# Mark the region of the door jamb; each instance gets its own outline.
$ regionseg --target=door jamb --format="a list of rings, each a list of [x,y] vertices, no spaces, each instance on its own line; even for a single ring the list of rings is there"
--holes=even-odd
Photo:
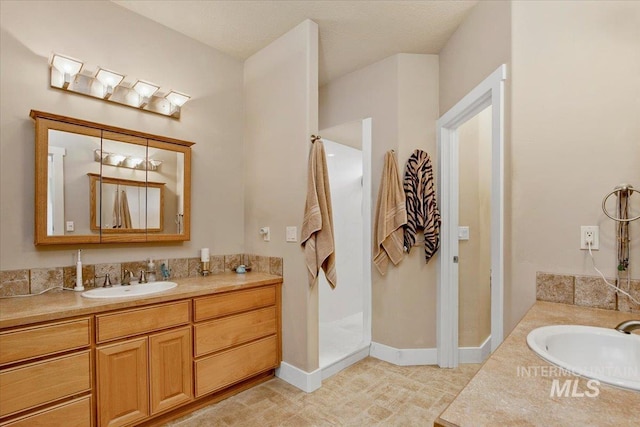
[[[452,368],[458,367],[458,267],[457,263],[458,249],[458,187],[459,183],[458,156],[458,127],[487,107],[492,105],[492,138],[491,229],[491,350],[493,352],[503,340],[504,295],[504,81],[506,77],[506,65],[502,64],[437,121],[438,177],[438,190],[441,219],[441,245],[437,271],[437,332],[438,366]]]

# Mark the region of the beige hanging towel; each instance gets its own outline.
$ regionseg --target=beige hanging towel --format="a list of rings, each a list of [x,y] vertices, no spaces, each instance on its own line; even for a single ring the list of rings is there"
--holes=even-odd
[[[309,285],[315,285],[320,267],[324,270],[325,276],[331,287],[335,288],[337,281],[335,266],[335,250],[330,187],[324,147],[320,138],[313,136],[312,145],[309,157],[309,162],[306,203],[301,233],[301,239],[304,250],[305,261],[308,271]]]
[[[122,228],[121,208],[120,197],[119,184],[116,188],[114,199],[113,214],[113,224],[112,228]]]
[[[126,190],[122,190],[120,200],[120,215],[122,228],[128,228],[126,229],[132,228],[132,223],[130,211],[128,201]]]
[[[407,217],[405,195],[398,173],[396,157],[392,150],[385,154],[384,166],[379,189],[375,217],[375,235],[374,264],[382,276],[386,273],[390,259],[395,266],[402,260],[403,254],[404,233],[403,227],[407,222]]]

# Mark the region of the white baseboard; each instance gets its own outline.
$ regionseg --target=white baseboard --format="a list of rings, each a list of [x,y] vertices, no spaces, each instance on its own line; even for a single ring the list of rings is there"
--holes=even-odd
[[[328,366],[321,368],[322,372],[322,381],[332,376],[346,368],[363,359],[370,355],[370,347],[371,346],[367,345],[361,349],[354,352],[340,360],[337,361]]]
[[[491,350],[491,335],[478,347],[459,347],[458,353],[459,363],[483,363],[490,354]]]
[[[312,371],[314,372],[309,373],[285,362],[281,362],[280,367],[276,369],[276,376],[303,391],[310,393],[320,388],[322,381],[322,371],[319,369]]]
[[[325,368],[315,370],[309,373],[282,361],[280,367],[276,369],[276,376],[303,391],[310,393],[320,388],[323,380],[328,378],[355,363],[369,356],[400,366],[425,365],[437,365],[437,348],[399,349],[378,343],[372,342],[371,345],[357,351]],[[489,336],[480,347],[459,347],[459,363],[482,363],[490,355],[491,347],[491,337]]]
[[[433,365],[437,364],[437,348],[402,349],[399,349],[378,343],[372,342],[370,350],[370,356],[374,357],[387,362],[400,366],[423,365]]]

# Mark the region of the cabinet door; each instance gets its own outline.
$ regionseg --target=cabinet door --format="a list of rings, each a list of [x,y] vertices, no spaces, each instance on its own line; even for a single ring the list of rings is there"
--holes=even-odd
[[[191,327],[186,327],[149,336],[150,350],[151,406],[151,413],[154,414],[190,401],[192,396],[191,331]]]
[[[100,427],[113,427],[125,425],[145,418],[149,415],[148,390],[148,361],[147,338],[140,338],[116,344],[103,346],[96,349],[97,361],[98,422]]]

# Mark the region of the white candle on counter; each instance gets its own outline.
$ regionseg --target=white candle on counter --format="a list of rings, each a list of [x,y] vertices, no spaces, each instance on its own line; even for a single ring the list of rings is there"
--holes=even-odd
[[[201,261],[204,262],[208,262],[210,261],[210,257],[209,248],[202,248],[201,251]]]

